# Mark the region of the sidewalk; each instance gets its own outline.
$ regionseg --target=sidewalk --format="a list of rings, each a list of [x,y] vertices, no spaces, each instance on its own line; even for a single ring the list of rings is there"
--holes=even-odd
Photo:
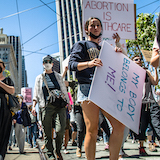
[[[39,152],[38,148],[30,148],[28,143],[26,141],[25,143],[25,147],[24,152],[27,152],[24,154],[19,154],[19,148],[17,147],[12,147],[12,150],[7,150],[7,153],[4,160],[41,160],[39,153]]]
[[[150,155],[143,157],[145,156],[139,156],[138,143],[136,143],[132,144],[132,140],[130,139],[128,139],[126,143],[125,141],[124,148],[124,150],[126,154],[128,154],[129,157],[123,158],[126,160],[138,160],[136,159],[145,160],[160,160],[160,148],[157,148],[158,152],[150,152],[148,148],[148,143],[146,142],[145,141],[144,145],[146,148],[146,152]],[[72,146],[71,143],[68,143],[68,147],[67,148],[69,152],[69,154],[64,154],[63,151],[64,147],[62,147],[62,151],[61,152],[64,160],[73,160],[71,159],[78,160],[86,160],[85,156],[84,147],[83,145],[82,152],[82,157],[80,158],[79,159],[76,155],[76,146]],[[97,160],[100,159],[109,160],[109,151],[104,150],[105,146],[103,143],[103,141],[101,141],[97,143],[96,148],[96,158]],[[42,146],[44,143],[44,141],[38,140],[39,146]],[[158,142],[157,143],[158,145]]]
[[[146,148],[146,152],[150,155],[143,157],[144,156],[139,156],[138,143],[136,143],[132,144],[132,140],[128,138],[127,142],[125,142],[124,146],[124,150],[126,154],[128,154],[129,157],[123,158],[126,160],[138,160],[136,159],[143,160],[160,160],[160,148],[157,148],[158,152],[150,152],[148,148],[148,144],[146,141],[144,145]],[[18,148],[16,147],[11,148],[14,150],[8,152],[6,155],[5,160],[45,160],[44,156],[42,154],[40,159],[40,155],[38,149],[33,148],[29,148],[29,144],[27,142],[25,145],[25,150],[26,154],[19,154]],[[80,158],[79,159],[76,155],[76,146],[72,146],[71,143],[68,143],[68,147],[69,154],[64,154],[63,151],[64,147],[62,147],[62,151],[61,152],[64,160],[73,160],[71,159],[78,160],[86,160],[85,156],[84,147],[83,145],[82,150],[82,157]],[[103,141],[101,141],[97,143],[96,148],[96,159],[109,160],[109,151],[104,150],[105,146],[103,143]],[[44,143],[45,142],[38,139],[37,141],[40,148]],[[157,143],[158,145],[158,142]]]

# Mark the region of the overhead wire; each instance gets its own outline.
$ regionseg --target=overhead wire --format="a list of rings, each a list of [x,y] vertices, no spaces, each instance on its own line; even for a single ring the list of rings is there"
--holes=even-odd
[[[65,18],[65,16],[63,16],[63,17],[56,21],[46,28],[37,34],[35,35],[31,38],[22,44],[23,46],[25,44],[34,38],[47,29],[51,26],[56,23],[63,18]],[[54,10],[41,0],[40,1],[50,9],[59,16],[61,16]],[[52,44],[46,47],[43,48],[47,48],[58,43],[60,42],[58,42],[53,44]],[[73,10],[71,11],[73,11],[79,7],[79,6]],[[26,56],[30,55],[29,53],[28,55],[24,55]],[[77,33],[80,34],[82,33]],[[68,24],[70,24],[69,22]],[[35,53],[34,51],[33,53]],[[69,14],[69,13],[68,12],[68,14]],[[74,35],[73,34],[73,36],[74,36]],[[67,39],[68,39],[68,38],[67,37]]]
[[[154,3],[158,1],[160,1],[160,0],[155,0],[157,1],[154,1],[141,7],[140,7],[135,10],[138,10],[145,7]]]
[[[42,54],[40,53],[42,52],[37,52],[37,51],[45,49],[54,45],[60,42],[62,42],[66,39],[62,39],[62,41],[59,41],[55,43],[40,49],[35,51],[34,52],[33,51],[29,51],[23,50],[27,52],[32,52],[32,53],[30,53],[24,56],[28,56],[34,53]],[[41,53],[47,55],[49,54],[47,53]],[[65,38],[67,39],[71,38],[69,37]],[[76,35],[72,35],[71,37],[75,36]],[[78,35],[80,33],[75,34]]]
[[[16,15],[19,14],[29,11],[39,8],[44,6],[45,5],[41,5],[36,7],[35,7],[24,10],[10,15],[0,18],[0,20],[8,18]],[[46,3],[49,4],[56,2],[57,1],[53,1],[53,2]]]
[[[160,5],[151,13],[153,14],[160,6]]]
[[[57,22],[57,21],[53,23],[38,33],[25,42],[21,45],[24,45],[25,44],[40,34],[49,28]]]
[[[40,34],[50,27],[58,21],[56,21],[50,25],[38,33],[28,40],[21,45],[24,45],[25,44]],[[46,6],[55,13],[59,16],[60,16],[57,12],[47,5],[50,4],[50,3],[45,3],[41,0],[39,0],[43,3],[43,7],[45,5]],[[153,2],[138,8],[137,10],[138,10],[152,4],[160,0],[155,0],[157,1],[153,1]],[[55,43],[45,47],[43,49],[47,48],[56,44],[60,42],[61,41],[59,41]],[[159,6],[155,9],[157,10],[160,6]],[[65,18],[66,18],[66,16],[65,16],[60,19]],[[36,52],[37,51],[34,52],[32,52],[32,54]],[[30,55],[29,53],[28,55],[24,55],[26,56]],[[33,8],[37,8],[39,7],[35,7]],[[77,9],[79,7],[78,5]],[[68,36],[67,40],[69,38]],[[64,40],[63,38],[62,42]],[[53,1],[55,2],[57,1]],[[53,3],[52,1],[51,4],[52,3]],[[80,34],[79,32],[78,34]],[[38,51],[40,50],[36,50]]]
[[[18,21],[20,33],[20,38],[23,44],[22,33],[21,28],[20,17],[18,13]],[[19,13],[18,2],[17,0],[16,0],[17,13],[18,11]],[[21,44],[20,45],[22,48]],[[23,53],[22,54],[23,56]]]

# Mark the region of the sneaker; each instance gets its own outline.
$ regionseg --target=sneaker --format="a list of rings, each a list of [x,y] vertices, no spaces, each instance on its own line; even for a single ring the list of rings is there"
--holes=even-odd
[[[142,156],[147,156],[148,155],[145,150],[144,147],[140,147],[139,150],[139,155]]]
[[[155,147],[159,147],[159,145],[154,142],[153,144]]]
[[[72,146],[77,146],[77,143],[74,141],[72,144]]]
[[[132,144],[136,143],[135,142],[134,138],[132,141]]]
[[[33,145],[28,146],[31,148],[33,148]]]
[[[97,141],[96,143],[97,147],[99,144]]]
[[[124,158],[129,157],[128,154],[125,153],[124,149],[122,149],[122,153],[124,154],[122,156],[123,158],[126,157]]]
[[[50,160],[56,160],[54,153],[49,153],[51,152],[45,154],[47,154],[47,159]]]
[[[24,152],[20,151],[20,154],[26,154],[26,152],[22,151]]]
[[[63,152],[66,154],[69,154],[69,151],[66,149],[65,148]]]
[[[79,156],[79,159],[82,155],[81,149],[77,147],[76,154],[78,158]]]
[[[107,144],[106,143],[105,150],[109,150],[109,145]]]
[[[9,150],[12,150],[11,146],[9,146]]]
[[[125,159],[121,157],[122,158],[117,159],[120,160],[125,160]]]
[[[38,148],[38,145],[34,145],[34,148]]]
[[[157,150],[153,144],[151,143],[149,143],[149,151],[153,152],[157,152]]]
[[[63,160],[63,158],[61,154],[61,153],[57,154],[56,153],[57,159],[58,160]]]

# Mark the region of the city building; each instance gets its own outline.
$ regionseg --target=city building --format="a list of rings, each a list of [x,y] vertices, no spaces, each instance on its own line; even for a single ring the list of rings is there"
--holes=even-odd
[[[74,43],[85,38],[82,37],[82,0],[58,0],[60,1],[56,1],[57,23],[58,27],[59,46],[60,58],[60,69],[62,74],[62,63],[65,58],[69,56],[71,47],[72,47]],[[70,72],[67,73],[68,80],[70,80]],[[75,78],[75,74],[72,72],[71,74],[73,75],[73,79]]]
[[[27,78],[27,72],[25,68],[25,58],[26,57],[22,56],[22,89],[24,87],[28,87]]]
[[[21,49],[20,38],[17,36],[8,36],[5,34],[3,34],[3,30],[1,27],[0,32],[0,60],[1,58],[4,62],[6,66],[6,69],[10,71],[10,75],[14,83],[15,87],[15,93],[21,93],[21,88],[24,87],[26,87],[27,83],[27,79],[25,67],[25,61],[23,57],[23,67],[22,64],[22,54]],[[22,76],[23,78],[23,82],[22,81]],[[22,87],[22,82],[23,84],[23,86]]]
[[[53,66],[53,70],[54,70],[59,73],[60,73],[60,57],[59,52],[57,53],[55,53],[51,55],[53,57],[53,61],[54,65]]]

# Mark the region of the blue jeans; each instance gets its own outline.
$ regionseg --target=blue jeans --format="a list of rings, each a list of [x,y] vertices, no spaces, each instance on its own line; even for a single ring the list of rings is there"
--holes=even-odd
[[[29,125],[27,128],[27,133],[28,141],[31,146],[33,146],[32,141],[32,134],[33,136],[33,140],[34,146],[36,146],[37,132],[37,126],[36,122],[34,123],[32,123],[30,127]]]
[[[12,125],[10,134],[9,143],[8,145],[11,146],[12,145],[12,141],[14,146],[15,146],[16,140],[15,133],[15,129],[14,125]]]
[[[78,85],[77,98],[77,102],[82,102],[88,100],[88,96],[90,89],[91,84],[80,84]]]

